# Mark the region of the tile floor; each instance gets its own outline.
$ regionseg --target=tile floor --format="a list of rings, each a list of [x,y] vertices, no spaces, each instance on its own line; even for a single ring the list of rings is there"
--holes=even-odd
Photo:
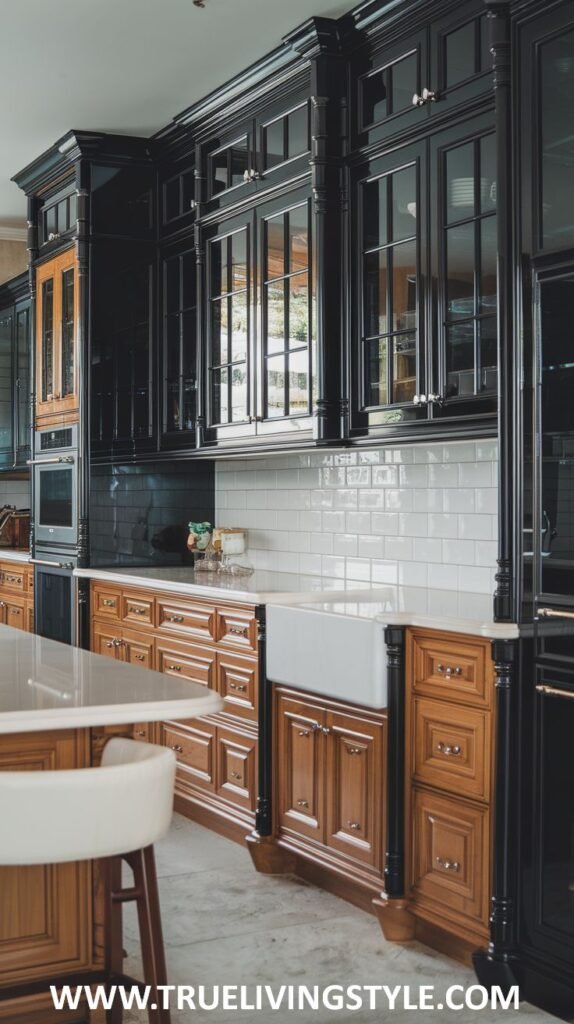
[[[403,946],[386,943],[375,919],[332,895],[290,877],[270,877],[256,874],[246,850],[176,815],[170,835],[156,849],[170,983],[189,985],[303,985],[358,984],[411,985],[434,984],[441,993],[451,984],[472,985],[476,981],[471,971],[416,943]],[[429,1016],[448,1024],[488,1024],[515,1019],[525,1024],[550,1024],[557,1019],[523,1003],[519,1011],[422,1011],[385,1009],[336,1012],[328,1009],[296,1011],[186,1010],[172,1013],[173,1024],[185,1022],[266,1024],[270,1021],[293,1024],[324,1024],[328,1021],[385,1022],[396,1024],[422,1024]],[[135,919],[128,911],[125,924],[129,974],[140,976]],[[127,1013],[124,1024],[134,1024],[148,1020],[144,1014]]]

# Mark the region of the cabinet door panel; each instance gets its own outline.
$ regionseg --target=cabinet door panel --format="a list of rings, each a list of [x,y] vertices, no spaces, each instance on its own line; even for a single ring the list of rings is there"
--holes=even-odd
[[[155,667],[154,656],[154,647],[153,638],[144,634],[122,630],[121,637],[122,642],[121,651],[122,660],[130,664],[133,664],[143,668],[153,669]]]
[[[171,641],[156,640],[156,663],[158,671],[166,674],[188,679],[214,689],[216,682],[216,656],[215,651],[205,647],[189,644],[178,644]]]
[[[279,822],[282,828],[322,842],[324,841],[324,772],[325,738],[322,731],[324,723],[324,712],[320,709],[280,696],[278,702],[278,735],[279,781],[278,808]]]
[[[445,702],[418,698],[414,703],[414,733],[412,745],[412,770],[418,781],[459,794],[487,801],[490,795],[490,763],[491,755],[490,732],[490,715],[486,712],[451,705]]]
[[[27,631],[28,625],[26,611],[26,603],[25,599],[14,596],[5,595],[1,602],[5,605],[5,623],[11,627]]]
[[[62,254],[41,265],[36,272],[36,288],[38,297],[36,317],[36,416],[44,426],[51,422],[61,422],[57,417],[75,418],[78,406],[77,371],[77,333],[79,314],[78,272],[74,250],[68,250]]]
[[[432,20],[430,30],[430,47],[431,63],[430,76],[431,88],[436,92],[437,102],[432,105],[431,113],[438,116],[446,110],[472,101],[480,95],[491,93],[493,88],[492,59],[490,48],[488,19],[483,5],[479,0],[472,5],[467,3],[444,18]]]
[[[178,764],[178,774],[182,780],[188,780],[204,789],[213,790],[215,786],[215,740],[216,732],[215,727],[207,723],[189,722],[183,722],[179,726],[165,723],[161,727],[161,743],[176,752]]]
[[[154,599],[152,595],[148,597],[139,593],[122,592],[121,611],[121,615],[123,622],[132,624],[135,626],[153,626],[154,622]]]
[[[256,803],[257,749],[257,741],[253,738],[217,727],[217,794],[221,797],[254,812]]]
[[[91,648],[93,652],[112,658],[119,658],[118,654],[120,637],[119,631],[95,621],[92,626],[92,637]]]
[[[327,798],[326,841],[328,846],[353,858],[361,860],[381,871],[383,859],[382,824],[384,819],[383,792],[384,762],[384,726],[367,722],[353,716],[327,711],[326,726],[330,730],[327,742]]]
[[[180,635],[181,637],[200,638],[207,640],[215,640],[217,635],[216,630],[216,613],[215,608],[183,599],[166,597],[158,597],[156,604],[157,610],[157,627],[163,634]]]
[[[412,633],[413,689],[417,694],[445,698],[450,702],[490,707],[492,700],[494,683],[493,668],[489,655],[489,643],[472,641],[466,637],[455,638],[432,633],[416,633]]]
[[[429,88],[427,33],[423,30],[383,47],[367,57],[355,61],[352,75],[353,97],[354,143],[356,147],[374,143],[414,128],[427,120],[430,112],[430,104],[417,106],[413,102],[413,96],[421,94],[424,87]]]
[[[224,701],[225,709],[230,713],[253,721],[257,721],[259,675],[258,670],[258,663],[254,659],[230,653],[217,653],[218,691]]]

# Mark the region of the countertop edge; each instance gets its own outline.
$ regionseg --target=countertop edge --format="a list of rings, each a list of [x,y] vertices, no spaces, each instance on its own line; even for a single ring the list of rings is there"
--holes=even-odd
[[[145,702],[146,703],[97,707],[49,709],[5,712],[0,715],[0,735],[21,733],[57,731],[61,729],[79,729],[138,723],[143,723],[196,718],[217,713],[223,709],[223,701],[216,693],[201,698]]]
[[[517,639],[520,635],[519,625],[512,623],[488,623],[462,619],[444,617],[440,619],[421,613],[398,612],[375,616],[375,621],[385,625],[423,628],[438,631],[450,632],[489,639]]]

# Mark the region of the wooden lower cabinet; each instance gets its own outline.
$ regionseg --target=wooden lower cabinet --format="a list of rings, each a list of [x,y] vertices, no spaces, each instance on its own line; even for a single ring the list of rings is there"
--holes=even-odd
[[[368,909],[373,898],[380,893],[383,882],[385,817],[386,711],[376,712],[276,687],[275,704],[276,750],[274,764],[276,808],[276,842],[297,856],[297,871],[311,876]]]
[[[0,623],[29,632],[34,632],[33,567],[25,563],[0,562]]]
[[[405,696],[406,740],[406,894],[408,909],[415,920],[414,936],[468,962],[473,950],[487,941],[492,868],[493,740],[494,669],[488,640],[428,630],[409,629],[406,640]]]
[[[258,776],[258,715],[260,678],[256,614],[252,607],[230,607],[177,594],[154,593],[151,589],[129,588],[93,581],[91,586],[92,650],[115,659],[129,662],[203,685],[219,692],[224,702],[224,712],[206,719],[162,723],[153,730],[153,741],[169,746],[177,755],[176,791],[175,804],[178,811],[242,843],[254,827]]]

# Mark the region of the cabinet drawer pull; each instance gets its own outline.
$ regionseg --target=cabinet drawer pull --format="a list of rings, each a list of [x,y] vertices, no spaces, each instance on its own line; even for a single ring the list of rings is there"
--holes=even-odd
[[[136,660],[141,662],[145,661],[145,655],[143,654],[136,654],[135,657]]]
[[[184,616],[180,615],[168,615],[166,618],[168,622],[177,623],[183,623],[184,621]]]
[[[176,664],[172,664],[166,663],[166,669],[171,671],[180,672],[181,672],[181,666]]]
[[[10,608],[10,614],[15,615],[20,615],[21,613],[21,609],[17,608]]]
[[[103,599],[101,604],[105,607],[115,608],[116,606],[116,599]]]
[[[248,636],[248,627],[240,627],[232,626],[228,629],[230,634],[247,638]]]
[[[437,856],[436,861],[437,865],[442,869],[446,871],[458,872],[460,869],[460,865],[457,861],[452,862],[443,859]]]
[[[442,741],[437,744],[437,751],[447,756],[459,756],[462,751],[460,745],[445,745]]]
[[[175,744],[171,746],[172,750],[177,753],[183,753],[183,748],[181,745]]]
[[[6,603],[4,601],[0,601],[0,608],[4,608],[6,607]]]
[[[310,806],[309,805],[308,801],[304,800],[297,800],[296,802],[297,806],[304,808],[308,808]]]
[[[230,690],[234,690],[240,692],[246,692],[247,686],[244,684],[238,684],[230,682],[229,684],[229,688]]]
[[[128,606],[127,613],[132,613],[138,615],[146,615],[147,609],[139,607],[132,606]]]
[[[327,735],[331,733],[331,728],[326,726],[321,726],[320,728],[323,734]]]
[[[4,578],[5,581],[11,583],[21,584],[22,582],[22,577],[18,576],[9,575],[5,575]]]
[[[462,675],[462,668],[457,666],[456,667],[448,666],[445,667],[441,662],[437,666],[437,671],[440,675],[444,673],[447,678],[454,676],[452,675],[458,676]]]
[[[236,771],[232,770],[231,773],[231,777],[237,780],[242,780],[242,774]]]
[[[360,831],[361,827],[360,823],[352,821],[348,821],[348,826],[350,830],[355,831]]]
[[[358,747],[347,747],[346,749],[348,754],[351,755],[360,755],[363,753],[363,749]]]
[[[144,737],[147,735],[146,734],[145,730],[136,730],[135,733],[135,735],[140,737]]]
[[[298,736],[303,737],[309,737],[310,734],[309,730],[299,730],[298,732]]]

